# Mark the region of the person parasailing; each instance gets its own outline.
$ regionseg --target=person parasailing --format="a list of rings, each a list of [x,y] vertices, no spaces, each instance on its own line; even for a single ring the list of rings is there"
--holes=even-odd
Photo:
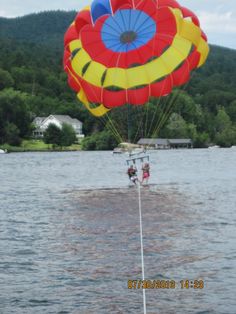
[[[141,183],[143,184],[144,180],[145,181],[147,185],[148,183],[148,181],[150,177],[150,167],[149,163],[146,162],[142,167],[143,174],[142,175],[142,179]]]
[[[133,182],[135,185],[138,180],[137,171],[137,170],[136,166],[130,165],[127,171],[127,173],[131,182]]]

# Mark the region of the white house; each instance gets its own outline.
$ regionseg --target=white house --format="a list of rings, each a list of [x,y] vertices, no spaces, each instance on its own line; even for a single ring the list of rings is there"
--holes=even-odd
[[[63,123],[65,123],[72,126],[75,131],[77,139],[78,138],[84,138],[84,135],[82,131],[83,124],[80,120],[74,119],[67,115],[51,115],[47,117],[36,117],[33,122],[33,123],[36,127],[34,131],[33,132],[33,136],[37,138],[43,137],[43,134],[50,124],[54,124],[60,128],[62,128]]]

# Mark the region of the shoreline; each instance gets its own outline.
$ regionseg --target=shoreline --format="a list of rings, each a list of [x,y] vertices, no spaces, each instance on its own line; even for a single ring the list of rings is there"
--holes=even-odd
[[[46,153],[51,152],[49,153],[58,152],[78,152],[83,150],[80,149],[63,149],[62,150],[60,149],[51,150],[53,149],[44,150],[43,149],[41,150],[29,150],[25,149],[13,150],[15,149],[11,150],[12,149],[8,150],[7,149],[7,153],[6,151],[5,154],[14,153],[38,153],[36,152],[43,153],[41,152]]]
[[[21,144],[20,146],[8,145],[10,144],[4,144],[0,145],[0,149],[6,152],[6,153],[10,153],[31,152],[54,152],[73,151],[81,151],[81,144],[74,144],[70,146],[66,147],[62,147],[58,146],[55,147],[54,148],[52,144],[45,144],[42,140],[24,139]]]
[[[91,150],[73,149],[22,149],[24,148],[14,149],[8,148],[6,152],[2,153],[1,155],[5,154],[14,153],[46,153],[65,152],[82,152],[86,151],[95,152],[102,152],[103,150]],[[193,148],[189,150],[210,150],[212,149],[212,147],[209,147],[207,148]],[[217,149],[235,149],[235,146],[231,146],[233,147],[218,147]],[[189,149],[169,149],[169,151],[183,150],[187,150]],[[105,150],[106,151],[113,152],[112,150]],[[161,149],[159,150],[154,150],[157,151],[164,151]],[[4,149],[2,148],[0,147],[0,149]],[[121,153],[124,154],[126,153]],[[151,151],[153,151],[152,149]],[[165,151],[167,151],[166,149]],[[217,148],[214,148],[215,149]]]

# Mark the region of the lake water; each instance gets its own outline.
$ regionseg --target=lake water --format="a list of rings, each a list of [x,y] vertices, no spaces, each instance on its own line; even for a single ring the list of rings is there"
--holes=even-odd
[[[126,175],[125,155],[114,156],[109,152],[70,152],[68,153],[41,153],[3,154],[0,158],[0,313],[59,313],[100,314],[143,313],[142,290],[127,290],[127,279],[141,279],[138,203],[129,197],[135,193],[135,187],[130,188]],[[145,268],[146,278],[175,280],[178,284],[176,289],[164,289],[146,290],[148,314],[216,313],[229,314],[236,314],[236,149],[176,150],[151,152],[151,187],[141,188],[145,196],[143,218]],[[183,279],[204,279],[205,286],[203,290],[181,289],[179,282]]]

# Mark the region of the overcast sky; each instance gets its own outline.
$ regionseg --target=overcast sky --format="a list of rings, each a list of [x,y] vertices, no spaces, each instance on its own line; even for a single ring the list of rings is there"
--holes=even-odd
[[[187,7],[196,13],[200,19],[201,24],[208,37],[210,43],[236,49],[236,0],[179,0],[179,3]],[[27,14],[49,10],[79,10],[91,2],[91,0],[39,0],[41,1],[33,0],[0,0],[0,16],[5,17],[13,17],[22,16]]]

